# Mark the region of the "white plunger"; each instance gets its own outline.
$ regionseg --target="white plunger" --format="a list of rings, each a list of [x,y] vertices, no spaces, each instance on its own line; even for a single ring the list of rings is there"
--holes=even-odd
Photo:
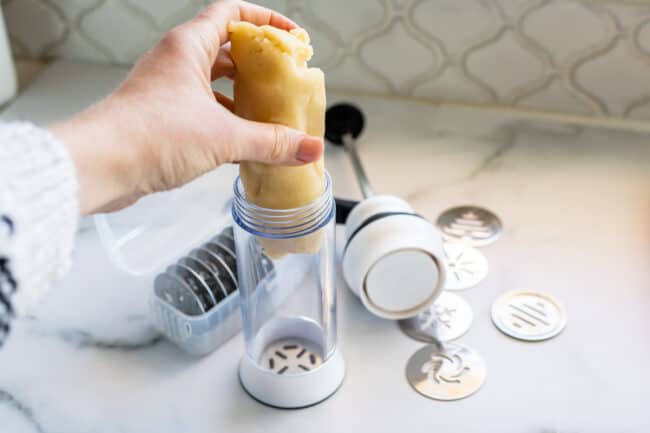
[[[389,319],[402,319],[412,317],[425,310],[433,303],[444,288],[445,274],[443,243],[441,235],[435,226],[415,212],[407,202],[395,196],[387,195],[375,195],[361,163],[356,146],[356,140],[363,129],[364,119],[360,109],[348,104],[337,104],[328,109],[326,116],[326,137],[332,144],[342,146],[350,157],[364,199],[349,212],[346,224],[346,243],[342,260],[344,277],[351,290],[359,297],[366,308],[375,315]]]

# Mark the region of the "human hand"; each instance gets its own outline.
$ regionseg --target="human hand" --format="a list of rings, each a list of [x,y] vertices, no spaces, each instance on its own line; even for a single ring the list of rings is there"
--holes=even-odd
[[[149,193],[167,190],[184,184],[224,163],[248,160],[274,164],[295,165],[316,161],[322,156],[323,146],[322,138],[308,136],[301,132],[279,125],[264,124],[243,119],[232,113],[233,100],[211,90],[211,81],[226,76],[232,77],[235,72],[229,53],[227,25],[231,21],[246,21],[259,25],[268,24],[287,30],[297,26],[287,18],[263,7],[236,0],[222,0],[207,7],[194,19],[173,29],[150,51],[140,59],[124,82],[110,96],[68,121],[51,126],[50,130],[66,144],[76,165],[80,184],[80,202],[82,214],[120,209]]]

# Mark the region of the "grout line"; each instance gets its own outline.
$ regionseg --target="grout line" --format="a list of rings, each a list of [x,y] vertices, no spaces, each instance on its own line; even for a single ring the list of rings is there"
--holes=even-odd
[[[353,97],[368,97],[387,101],[408,102],[443,108],[444,107],[474,111],[495,113],[512,116],[520,119],[546,121],[557,123],[637,132],[650,133],[650,121],[627,119],[618,117],[584,116],[574,114],[516,108],[501,106],[494,104],[476,104],[446,101],[433,101],[424,97],[412,96],[389,95],[332,86],[328,86],[328,92],[343,94]]]

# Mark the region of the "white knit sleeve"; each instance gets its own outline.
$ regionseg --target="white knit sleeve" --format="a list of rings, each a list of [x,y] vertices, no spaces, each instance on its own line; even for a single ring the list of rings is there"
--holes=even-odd
[[[40,299],[54,281],[68,269],[79,217],[78,186],[74,164],[62,143],[47,131],[28,123],[0,123],[0,346],[8,333],[11,319],[23,313],[32,305]]]

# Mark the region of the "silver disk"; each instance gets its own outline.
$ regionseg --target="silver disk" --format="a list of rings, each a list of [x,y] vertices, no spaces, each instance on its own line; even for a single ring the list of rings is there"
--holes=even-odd
[[[462,242],[446,242],[444,245],[445,257],[444,261],[446,266],[447,271],[445,285],[445,290],[463,290],[477,285],[488,275],[488,262],[485,256],[478,250]]]
[[[412,355],[407,364],[406,373],[408,382],[417,392],[431,399],[447,401],[461,399],[474,393],[483,385],[486,375],[486,367],[482,358],[473,350],[466,346],[452,343],[434,344],[423,347]]]
[[[318,347],[305,339],[293,338],[276,341],[265,348],[260,361],[264,367],[278,374],[298,374],[307,372],[321,365],[323,361],[322,356]]]
[[[531,290],[510,291],[502,295],[493,303],[491,313],[493,322],[500,331],[514,338],[526,341],[539,341],[549,339],[559,334],[567,324],[567,313],[562,304],[555,298],[547,294]]]
[[[183,264],[177,263],[178,264],[173,264],[168,267],[166,272],[169,274],[173,274],[181,278],[186,285],[190,287],[192,291],[201,301],[203,308],[206,312],[216,305],[216,300],[209,289],[209,288],[192,269]]]
[[[470,329],[473,319],[473,314],[470,305],[461,297],[452,293],[446,292],[442,292],[433,305],[415,317],[399,321],[399,325],[404,333],[414,339],[427,343],[451,341],[458,338],[466,333]]]
[[[477,247],[489,245],[498,239],[502,230],[502,224],[499,218],[495,214],[488,210],[479,207],[471,206],[462,206],[449,209],[441,214],[435,222],[441,231],[444,238],[448,240],[463,240],[468,242],[473,246]]]
[[[154,281],[154,291],[157,296],[185,314],[192,316],[199,315],[205,313],[203,306],[200,299],[182,279],[173,274],[163,272],[156,277]]]

